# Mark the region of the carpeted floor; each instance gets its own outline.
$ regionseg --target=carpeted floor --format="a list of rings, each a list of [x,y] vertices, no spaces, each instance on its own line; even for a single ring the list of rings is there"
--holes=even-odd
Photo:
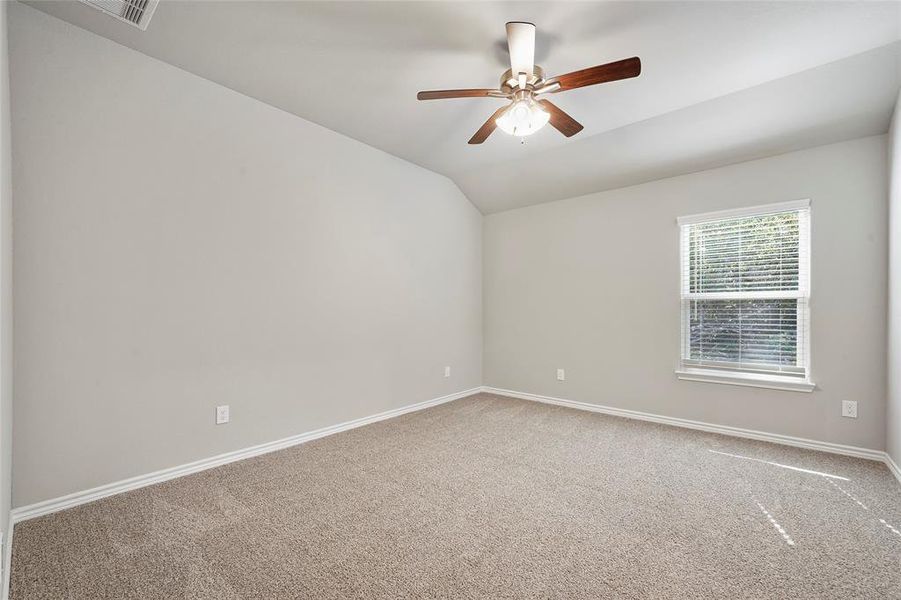
[[[491,396],[480,395],[21,523],[15,527],[11,600],[191,599],[468,598],[901,598],[901,488],[883,464]]]

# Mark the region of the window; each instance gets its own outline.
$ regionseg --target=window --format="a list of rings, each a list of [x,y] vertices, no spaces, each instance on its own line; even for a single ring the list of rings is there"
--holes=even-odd
[[[809,260],[810,218],[809,200],[680,218],[682,335],[681,367],[677,372],[679,378],[808,391],[814,389],[809,380]]]

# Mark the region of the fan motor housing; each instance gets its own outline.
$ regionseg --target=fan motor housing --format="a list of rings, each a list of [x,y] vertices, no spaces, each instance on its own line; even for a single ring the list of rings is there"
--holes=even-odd
[[[511,69],[507,69],[500,78],[500,89],[507,93],[512,93],[518,86],[518,79]],[[539,66],[534,64],[532,74],[526,78],[526,83],[527,89],[540,87],[544,80],[544,70]]]

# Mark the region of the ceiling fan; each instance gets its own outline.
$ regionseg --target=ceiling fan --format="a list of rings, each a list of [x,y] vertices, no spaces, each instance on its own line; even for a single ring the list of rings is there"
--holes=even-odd
[[[511,102],[497,110],[469,140],[469,144],[482,144],[498,126],[508,134],[521,137],[529,135],[539,130],[548,122],[565,136],[570,137],[582,130],[583,126],[569,115],[548,100],[536,98],[544,94],[556,93],[597,84],[635,77],[641,73],[641,62],[638,56],[593,67],[546,79],[542,68],[534,63],[535,25],[527,22],[507,22],[506,28],[511,67],[501,76],[499,89],[469,89],[422,91],[417,94],[417,100],[483,97],[507,99]]]

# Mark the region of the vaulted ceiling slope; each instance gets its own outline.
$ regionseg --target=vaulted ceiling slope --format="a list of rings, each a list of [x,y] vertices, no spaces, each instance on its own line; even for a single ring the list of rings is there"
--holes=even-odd
[[[32,6],[129,47],[452,178],[483,212],[488,213],[641,182],[848,138],[885,132],[901,78],[901,2],[389,2],[162,1],[145,32],[106,16],[76,1],[27,2]],[[552,75],[635,55],[642,57],[643,71],[639,78],[571,91],[552,99],[586,126],[583,132],[569,140],[548,126],[525,141],[498,134],[479,147],[465,142],[502,101],[482,98],[417,103],[417,90],[494,86],[507,65],[504,22],[523,19],[538,24],[536,62]]]

